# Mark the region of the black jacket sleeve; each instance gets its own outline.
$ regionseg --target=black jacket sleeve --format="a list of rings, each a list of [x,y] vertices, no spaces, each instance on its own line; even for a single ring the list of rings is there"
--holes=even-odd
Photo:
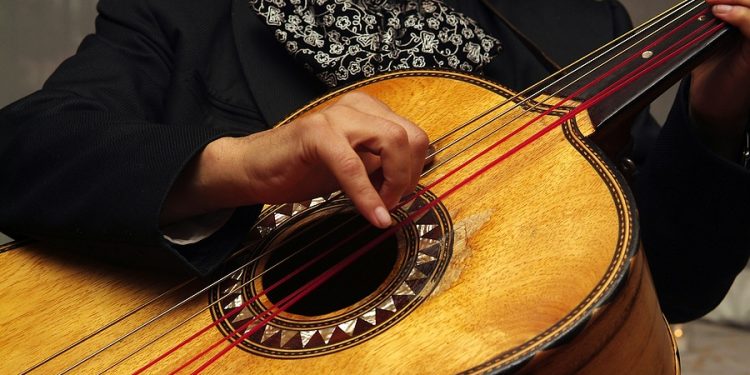
[[[662,310],[670,322],[683,322],[696,319],[708,313],[722,301],[736,276],[746,265],[750,251],[750,173],[739,165],[723,159],[706,148],[692,131],[688,110],[688,80],[684,80],[667,120],[660,130],[653,118],[646,114],[639,116],[632,129],[634,145],[631,157],[639,167],[631,187],[634,193],[639,213],[641,236]],[[618,2],[612,1],[616,35],[624,32],[632,26],[625,10]]]
[[[709,312],[718,305],[726,294],[736,276],[746,265],[750,251],[750,173],[741,166],[717,156],[701,143],[692,129],[688,113],[688,81],[681,86],[675,103],[654,147],[636,178],[634,189],[639,210],[643,241],[662,309],[670,322],[681,322],[695,319]]]
[[[193,124],[164,122],[164,107],[169,100],[165,94],[175,78],[176,63],[173,50],[181,35],[172,35],[149,9],[146,1],[104,1],[100,2],[95,34],[85,38],[75,56],[64,62],[39,91],[3,109],[0,114],[0,175],[9,177],[0,182],[0,229],[11,234],[28,236],[71,244],[85,243],[103,256],[128,262],[149,263],[190,272],[206,273],[239,243],[243,232],[257,214],[258,207],[238,209],[229,224],[208,241],[179,248],[164,240],[157,225],[162,203],[180,171],[207,143],[221,136],[238,135],[235,131]]]

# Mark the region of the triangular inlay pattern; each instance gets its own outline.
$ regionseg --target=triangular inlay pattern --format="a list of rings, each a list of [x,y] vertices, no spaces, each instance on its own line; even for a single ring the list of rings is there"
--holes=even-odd
[[[368,323],[374,326],[377,322],[376,317],[376,310],[374,309],[367,312],[360,317],[363,320]]]
[[[278,207],[275,213],[278,215],[281,215],[289,217],[293,216],[294,213],[293,204],[285,204]]]
[[[242,305],[243,304],[243,300],[242,295],[238,295],[233,299],[232,298],[231,302],[224,306],[225,311],[226,310],[230,310],[238,307]]]
[[[392,298],[388,298],[380,304],[377,308],[383,310],[390,311],[395,313],[397,310],[394,302]]]
[[[399,287],[394,293],[394,295],[411,296],[415,295],[414,291],[404,282]]]
[[[355,319],[339,324],[338,326],[341,330],[350,336],[352,336],[353,333],[356,325],[357,319]]]
[[[279,213],[278,212],[274,214],[275,222],[276,222],[276,226],[280,226],[281,225],[289,219],[292,217],[281,213]]]
[[[417,280],[427,278],[427,276],[418,269],[417,268],[413,268],[407,278],[407,281]]]
[[[329,343],[334,331],[337,327],[330,327],[328,328],[320,329],[319,332],[325,344]]]
[[[309,206],[311,208],[323,203],[324,203],[327,201],[323,198],[315,198],[310,201]]]
[[[417,265],[420,265],[436,261],[436,258],[433,257],[423,253],[419,253],[418,257],[417,258]]]
[[[422,250],[426,250],[439,243],[437,240],[426,238],[422,237],[424,238],[420,238],[419,243],[419,249]]]
[[[264,332],[262,337],[261,340],[262,343],[267,341],[273,337],[275,335],[281,331],[277,328],[273,326],[266,324],[264,328]]]
[[[294,203],[293,206],[293,210],[292,215],[296,215],[302,212],[307,209],[308,209],[308,202],[302,203]]]
[[[232,321],[234,323],[245,320],[250,319],[254,317],[254,314],[246,307],[245,307],[236,315]]]
[[[226,288],[222,290],[222,295],[226,295],[233,294],[236,292],[239,292],[240,286],[241,284],[238,280],[237,282],[233,282]]]
[[[307,346],[311,339],[317,332],[317,330],[310,330],[308,331],[301,331],[300,333],[302,345],[303,348]]]
[[[436,228],[438,227],[438,225],[432,224],[429,224],[425,225],[416,225],[417,231],[419,235],[419,237],[423,237],[428,233],[432,231]]]
[[[282,330],[281,332],[281,336],[280,347],[284,347],[289,341],[297,335],[300,333],[298,331],[286,330]]]

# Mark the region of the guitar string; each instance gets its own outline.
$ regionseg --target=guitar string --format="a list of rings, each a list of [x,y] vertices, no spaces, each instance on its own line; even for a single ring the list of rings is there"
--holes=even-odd
[[[723,24],[719,24],[695,40],[694,40],[653,64],[650,69],[645,69],[641,72],[624,81],[619,81],[604,93],[586,101],[581,105],[553,123],[548,125],[531,137],[482,168],[441,196],[422,209],[429,209],[429,206],[445,199],[451,194],[480,176],[490,169],[547,133],[569,120],[578,114],[605,99],[610,95],[651,71],[675,56],[683,52],[693,45],[725,28]],[[295,291],[295,296],[282,306],[278,306],[278,311],[271,313],[275,306],[268,309],[264,314],[272,314],[250,330],[232,342],[193,372],[194,375],[201,372],[242,341],[254,333],[261,326],[267,323],[306,294]],[[321,275],[313,281],[299,289],[308,288],[307,293],[318,286],[331,276],[327,273]],[[374,245],[360,249],[364,251],[371,249]],[[400,228],[392,227],[389,231],[394,231]],[[349,265],[342,261],[342,268]],[[361,255],[358,251],[351,256]],[[331,269],[330,272],[337,272],[337,270]],[[385,238],[381,235],[380,241]],[[225,340],[221,339],[219,343]],[[403,225],[402,221],[399,225]]]
[[[79,366],[149,325],[162,318],[184,304],[200,296],[208,290],[244,268],[256,262],[265,256],[273,252],[276,248],[280,247],[298,237],[315,226],[320,225],[319,221],[314,223],[303,231],[296,232],[291,236],[284,239],[277,247],[271,248],[260,254],[241,266],[192,295],[176,305],[166,310],[112,341],[65,369],[60,374],[66,374]],[[160,334],[144,345],[107,367],[104,371],[108,370],[135,354],[149,345],[183,325],[199,314],[213,306],[220,303],[224,297],[222,297],[218,300],[205,306],[185,320],[179,323],[175,326]],[[243,284],[239,287],[244,287],[244,286],[284,263],[316,243],[327,235],[334,233],[338,227],[342,227],[356,218],[352,218],[335,227],[322,237],[317,238],[302,248],[287,256]],[[347,206],[343,206],[335,211],[333,215],[339,214],[351,209]],[[332,194],[330,200],[316,207],[333,202],[333,197],[340,193],[337,192]],[[236,255],[249,248],[252,245],[248,245],[234,253]]]
[[[352,240],[357,237],[365,230],[370,227],[364,226],[357,231],[349,235],[349,236],[316,257],[298,268],[292,273],[279,280],[274,284],[263,290],[261,292],[223,316],[220,320],[210,324],[205,327],[198,332],[176,346],[164,353],[160,356],[135,372],[134,374],[138,374],[155,364],[178,348],[183,346],[210,328],[216,326],[222,321],[234,315],[239,311],[285,282],[294,276],[328,255],[335,250],[348,243]],[[253,281],[269,270],[267,270],[252,278],[249,282]],[[335,231],[330,231],[322,236],[333,235]],[[341,224],[343,225],[350,223],[354,219],[350,219]],[[251,320],[242,326],[245,327],[253,322]],[[224,340],[220,339],[220,341],[211,347],[214,347]],[[239,289],[248,283],[246,283],[236,289]],[[282,302],[291,297],[287,296]],[[190,364],[185,363],[181,368]],[[285,259],[286,260],[296,254],[296,253]]]
[[[227,336],[220,339],[170,373],[171,374],[175,373],[183,369],[205,354],[219,345],[226,339],[236,335],[239,331],[243,330],[263,316],[267,315],[274,306],[282,306],[282,311],[319,286],[335,274],[355,261],[363,254],[371,249],[384,239],[394,235],[405,224],[425,214],[432,206],[426,208],[422,207],[417,211],[410,214],[407,219],[401,222],[401,226],[392,226],[378,236],[375,241],[371,241],[353,253],[349,254],[346,258],[305,285],[285,297],[271,307],[267,310],[255,316],[250,320],[237,328]],[[247,331],[235,343],[242,340],[255,332],[266,323],[278,314],[276,314],[255,325],[252,329]],[[333,248],[338,248],[360,234],[366,227],[362,227],[359,232],[353,234],[337,243]],[[444,238],[438,242],[444,242]]]
[[[107,344],[101,347],[59,373],[60,375],[68,373],[84,363],[148,326],[196,298],[201,296],[211,288],[226,280],[232,275],[243,270],[246,267],[258,261],[275,250],[275,248],[266,251],[254,257],[254,258],[198,291],[180,302],[156,315],[130,331],[113,340]],[[297,255],[316,242],[316,240],[286,257],[276,264],[266,269],[266,272],[271,270],[279,266],[293,256]],[[221,299],[204,307],[193,315],[196,315],[221,302]],[[297,237],[301,236],[301,233],[295,233],[278,246],[281,246]],[[346,211],[348,208],[343,206],[338,212]],[[247,282],[251,282],[256,278],[260,277],[264,274],[259,274],[252,280]],[[163,336],[170,332],[164,332]],[[242,248],[247,249],[249,245]],[[317,222],[312,225],[319,225]],[[236,255],[240,251],[233,253]],[[135,352],[128,355],[132,356]],[[173,327],[173,330],[179,327]],[[179,325],[186,323],[187,322],[183,322]],[[347,224],[343,223],[340,226]]]
[[[699,38],[663,58],[656,60],[655,58],[653,64],[647,63],[642,66],[653,65],[647,69],[643,69],[639,74],[634,75],[628,79],[620,80],[590,100],[587,101],[585,105],[580,106],[562,118],[544,128],[544,129],[506,153],[494,161],[478,171],[443,195],[431,204],[441,201],[461,187],[469,183],[510,156],[574,116],[584,110],[599,102],[628,84],[639,78],[685,50],[689,47],[724,27],[723,25],[720,25],[705,34],[703,38]],[[199,372],[240,341],[247,337],[257,330],[258,325],[252,331],[247,333],[237,340],[236,340],[223,351],[212,358],[195,372]],[[280,311],[276,312],[272,316],[260,323],[261,326],[266,323],[275,316],[279,314],[286,307],[279,307]],[[309,291],[315,287],[311,281]],[[409,220],[399,223],[401,227]],[[275,307],[271,307],[266,313],[268,313]],[[300,296],[294,300],[297,300],[303,296]],[[380,240],[385,237],[379,237]]]
[[[358,236],[365,230],[370,227],[364,226],[357,231],[335,245],[298,268],[294,271],[278,281],[274,284],[266,288],[246,302],[227,313],[218,320],[206,326],[198,332],[161,355],[134,373],[137,374],[142,372],[155,364],[179,348],[185,345],[204,332],[236,314],[251,303],[270,292],[300,272],[306,269],[332,252]],[[246,282],[232,289],[240,289],[258,278],[262,276],[273,268],[290,259],[304,250],[306,246],[278,262],[273,266],[256,275]],[[127,355],[126,358],[120,360],[116,363],[107,368],[107,370],[120,363],[146,347],[176,328],[175,327]],[[217,301],[204,308],[194,314],[189,318],[178,324],[179,327],[184,324],[211,306],[219,302]],[[317,238],[313,243],[321,239],[325,236],[331,235],[335,233],[336,229],[328,232],[321,237]],[[347,220],[340,224],[337,228],[351,223],[356,217]]]
[[[189,360],[173,371],[170,374],[176,373],[189,365],[211,350],[219,345],[227,338],[235,335],[240,331],[244,329],[257,320],[259,316],[267,314],[267,310],[255,316],[249,321],[238,328],[234,329],[227,337],[223,337],[202,351],[195,355]],[[347,237],[337,242],[336,244],[326,251],[326,254],[322,254],[306,263],[297,270],[304,269],[320,260],[342,246],[348,243],[353,239],[357,237],[369,227],[364,226]],[[274,305],[285,303],[297,296],[300,289],[305,287],[305,285],[296,291],[286,296]],[[353,254],[350,254],[343,260],[332,267],[340,269],[342,262],[350,261],[343,267],[347,266],[359,257],[353,257]],[[289,280],[285,276],[286,280],[278,280],[272,287],[276,287]],[[245,306],[258,299],[261,295],[253,296],[252,300],[242,304]],[[269,287],[263,291],[263,295],[272,288]],[[260,326],[253,327],[253,332],[257,331]],[[317,275],[316,280],[320,278],[321,275]],[[329,272],[331,270],[326,270],[324,274]],[[369,243],[364,246],[371,245]],[[321,284],[319,282],[316,287]],[[325,281],[324,279],[321,283]]]
[[[492,122],[494,119],[492,121],[491,119],[488,123]],[[497,119],[497,118],[498,117],[494,118]],[[532,88],[534,87],[533,85]],[[558,79],[558,81],[559,81],[559,80]],[[569,83],[569,85],[570,85],[570,84]],[[535,84],[535,86],[536,86],[536,85]],[[566,87],[567,87],[567,86],[566,85]],[[535,104],[535,106],[536,106],[536,105]],[[490,110],[490,112],[491,112],[491,111]],[[485,125],[486,125],[486,124],[485,123]]]
[[[184,341],[172,348],[168,350],[151,363],[138,370],[136,374],[151,366],[167,355],[196,338],[198,334],[201,334],[212,327],[216,326],[223,321],[235,315],[245,307],[259,298],[278,287],[282,281],[286,281],[291,274],[286,277],[275,284],[263,290],[251,299],[227,313],[217,321],[208,325]],[[329,235],[335,234],[337,229],[351,223],[357,217],[353,217],[343,222],[331,230],[314,240],[310,243],[279,261],[272,266],[265,269],[261,273],[257,274],[247,281],[237,286],[233,289],[240,289],[264,275],[268,272],[297,255],[307,248],[311,246]],[[221,302],[224,297],[204,307],[186,319],[151,340],[111,365],[105,369],[102,373],[116,366],[174,330],[185,324],[195,317],[209,308]],[[314,259],[319,260],[339,247],[332,247]],[[286,241],[281,244],[263,253],[260,257],[268,254],[289,241]],[[296,274],[306,269],[305,265],[292,272]],[[356,235],[350,235],[348,239],[356,237],[361,232],[356,232]],[[294,234],[309,231],[308,229],[296,232]],[[252,262],[248,262],[243,267],[249,266]],[[339,212],[348,208],[344,206]],[[367,229],[369,227],[363,227],[359,230]],[[312,262],[308,262],[307,265],[312,265]]]
[[[511,97],[506,101],[488,109],[457,128],[452,129],[447,133],[438,138],[437,141],[440,141],[459,130],[472,123],[476,122],[480,118],[496,110],[520,96],[525,96],[526,100],[517,103],[522,104],[526,101],[543,93],[552,86],[571,76],[578,70],[592,63],[597,59],[628,41],[655,24],[663,18],[667,18],[672,13],[676,12],[690,3],[690,1],[686,1],[676,5],[672,8],[644,23],[638,27],[631,30],[610,42],[582,57],[576,61],[557,71],[543,80],[535,84],[518,94]],[[527,92],[536,87],[566,71],[571,69],[577,64],[583,62],[583,64],[558,80],[539,90],[532,94],[527,94]],[[610,50],[601,53],[599,52],[606,47]],[[583,77],[591,73],[593,69],[582,76]],[[588,59],[593,56],[593,59]]]
[[[154,302],[163,298],[184,287],[198,278],[193,277],[171,288],[148,301],[140,305],[128,312],[97,329],[82,337],[66,347],[61,349],[39,362],[21,372],[20,375],[24,375],[31,372],[57,357],[65,353],[74,347],[84,342],[133,315],[142,310]]]

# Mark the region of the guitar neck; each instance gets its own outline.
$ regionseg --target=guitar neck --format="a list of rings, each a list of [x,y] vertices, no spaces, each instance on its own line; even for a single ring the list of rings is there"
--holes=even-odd
[[[684,76],[720,45],[731,33],[729,27],[714,17],[708,4],[701,0],[688,0],[682,2],[619,38],[566,67],[545,81],[545,92],[561,97],[572,97],[584,104],[597,132],[591,137],[611,156],[617,156],[628,138],[630,120],[647,106],[650,102]]]

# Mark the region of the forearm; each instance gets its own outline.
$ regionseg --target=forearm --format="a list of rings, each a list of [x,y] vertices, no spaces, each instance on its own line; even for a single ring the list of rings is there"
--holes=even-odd
[[[159,207],[179,169],[204,144],[220,134],[216,130],[165,126],[101,111],[92,111],[93,103],[77,97],[68,98],[40,93],[15,106],[5,109],[0,116],[0,154],[3,160],[0,170],[5,177],[0,184],[2,207],[0,222],[4,229],[37,237],[57,237],[103,239],[134,243],[155,242]],[[61,112],[53,108],[62,106],[68,108]],[[171,142],[169,147],[164,147],[164,142]]]

